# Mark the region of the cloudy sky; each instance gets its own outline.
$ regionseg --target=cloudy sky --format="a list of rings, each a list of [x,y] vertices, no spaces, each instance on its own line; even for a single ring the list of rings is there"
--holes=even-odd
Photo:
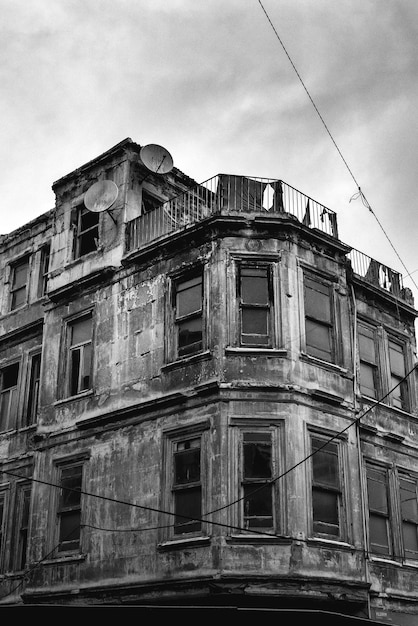
[[[338,213],[340,239],[403,274],[418,303],[418,203],[417,166],[418,144],[418,0],[262,0],[163,0],[0,0],[1,139],[0,144],[0,233],[8,233],[55,206],[51,183],[128,137],[139,144],[157,143],[169,150],[175,166],[200,183],[219,173],[279,178]],[[372,211],[355,195],[359,184]],[[323,124],[306,91],[310,94],[327,128]]]

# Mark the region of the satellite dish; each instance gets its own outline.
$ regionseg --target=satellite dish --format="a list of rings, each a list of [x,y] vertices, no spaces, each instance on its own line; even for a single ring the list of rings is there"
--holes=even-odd
[[[101,180],[91,185],[84,196],[84,204],[89,211],[96,212],[101,212],[110,208],[117,198],[118,194],[118,187],[112,180]]]
[[[173,160],[169,152],[164,147],[154,144],[149,144],[142,147],[140,151],[140,157],[144,165],[152,172],[161,174],[165,174],[171,171],[173,167]]]

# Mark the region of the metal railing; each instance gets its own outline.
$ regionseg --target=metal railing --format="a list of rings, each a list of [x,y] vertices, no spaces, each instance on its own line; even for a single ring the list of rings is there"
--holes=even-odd
[[[350,260],[354,274],[355,274],[376,287],[382,288],[397,297],[403,298],[404,294],[403,279],[401,274],[361,252],[353,248],[347,255]]]
[[[225,215],[250,214],[256,213],[273,216],[282,213],[291,214],[306,226],[317,229],[338,239],[336,213],[280,180],[276,179],[219,174],[197,186],[128,222],[126,230],[126,251],[130,252],[145,246],[158,239],[186,228],[216,214]]]

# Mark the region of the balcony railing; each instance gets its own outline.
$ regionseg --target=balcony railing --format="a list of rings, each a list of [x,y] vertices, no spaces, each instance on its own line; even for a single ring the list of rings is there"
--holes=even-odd
[[[352,249],[347,256],[350,259],[353,271],[356,275],[373,285],[381,288],[387,291],[396,297],[404,298],[404,291],[402,275],[356,249]]]
[[[184,229],[214,215],[260,214],[273,216],[282,213],[287,213],[296,217],[302,224],[315,228],[338,239],[336,213],[280,180],[274,179],[220,174],[197,186],[127,223],[126,236],[126,248],[128,252],[141,248],[160,238]]]

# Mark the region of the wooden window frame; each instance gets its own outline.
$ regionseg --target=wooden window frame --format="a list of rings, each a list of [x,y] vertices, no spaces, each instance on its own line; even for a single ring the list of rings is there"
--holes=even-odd
[[[64,397],[73,397],[90,392],[93,388],[93,370],[94,356],[93,352],[94,342],[94,318],[92,309],[81,313],[67,320],[65,326],[65,371],[64,373],[65,387]],[[72,344],[72,336],[73,328],[79,323],[81,323],[87,319],[91,319],[91,328],[90,339],[82,342]],[[83,359],[86,346],[90,346],[89,384],[88,388],[80,389],[80,378],[82,371],[81,363],[85,363]],[[73,355],[77,350],[80,354],[78,373],[78,379],[76,393],[72,393],[73,389],[73,381],[72,362]]]
[[[17,260],[13,261],[10,266],[10,312],[24,307],[28,303],[31,265],[31,259],[29,254],[26,255]],[[20,282],[16,284],[17,269],[24,266],[26,266],[26,274],[25,281],[21,284]],[[24,300],[18,304],[15,303],[16,294],[23,291],[24,293]]]
[[[304,329],[302,345],[303,351],[308,355],[323,362],[338,365],[340,360],[340,349],[337,340],[337,325],[336,302],[333,281],[319,276],[312,272],[303,269],[303,292]],[[325,296],[328,296],[330,317],[329,321],[321,319],[310,313],[307,305],[308,301],[307,292],[308,288],[318,292]],[[308,324],[310,323],[320,329],[326,330],[329,336],[330,358],[325,358],[320,349],[310,345],[309,341],[309,333]],[[320,288],[315,290],[308,285],[309,281],[320,286]],[[321,350],[325,353],[327,351]]]
[[[20,382],[21,366],[21,362],[19,360],[6,364],[0,368],[0,411],[2,409],[6,392],[10,392],[9,393],[7,414],[5,418],[0,412],[0,432],[4,432],[13,429],[17,429],[18,425],[20,397],[19,396]],[[14,367],[17,367],[16,384],[8,387],[4,387],[4,378],[6,370]]]
[[[89,211],[83,203],[74,209],[73,226],[73,253],[74,259],[80,259],[92,252],[96,252],[99,248],[100,234],[100,213]],[[87,216],[92,223],[85,226],[83,222]]]

